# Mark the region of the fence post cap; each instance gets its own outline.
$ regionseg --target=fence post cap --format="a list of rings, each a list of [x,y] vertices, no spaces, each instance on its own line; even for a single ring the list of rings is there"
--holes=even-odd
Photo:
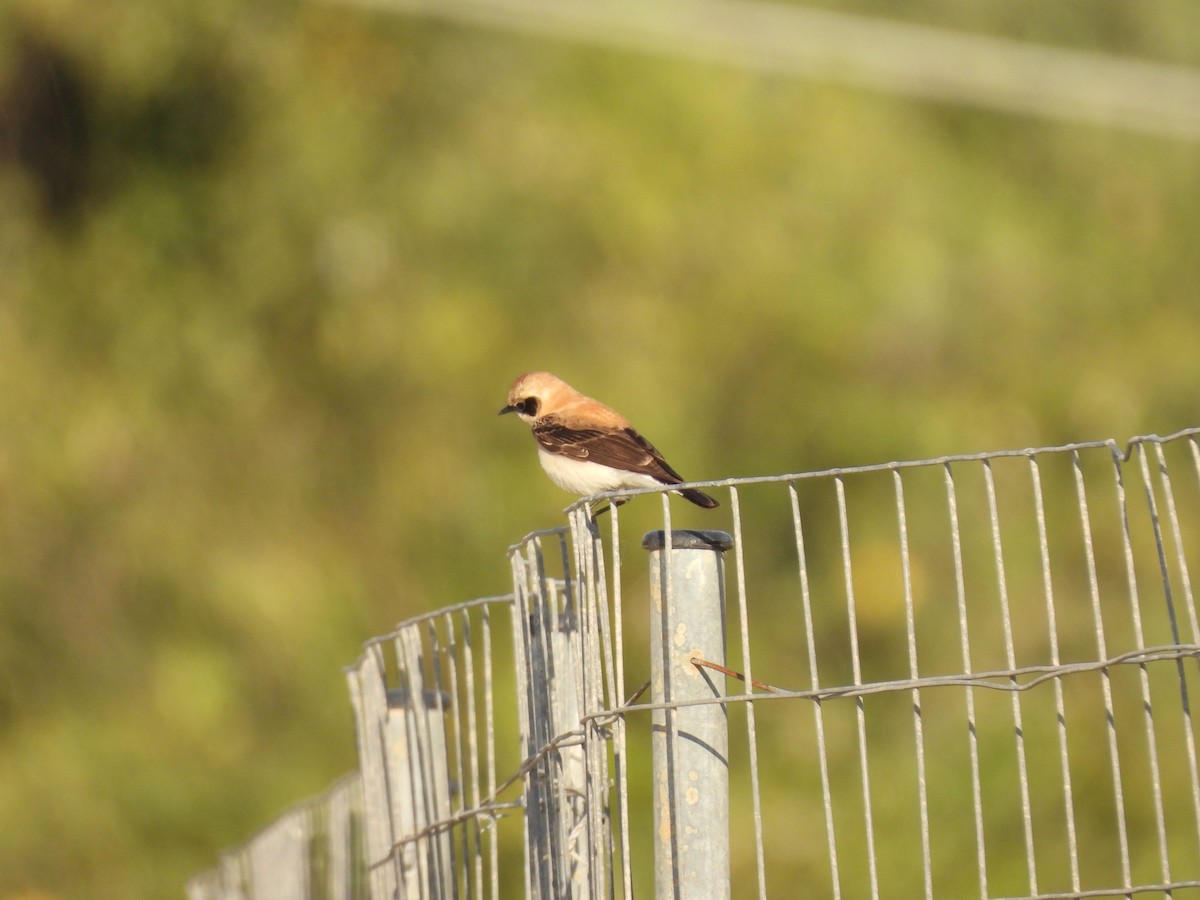
[[[722,552],[732,549],[734,542],[732,536],[726,532],[717,530],[699,530],[677,529],[671,532],[670,549],[707,549]],[[650,531],[643,537],[642,548],[652,552],[664,550],[666,543],[664,530]]]

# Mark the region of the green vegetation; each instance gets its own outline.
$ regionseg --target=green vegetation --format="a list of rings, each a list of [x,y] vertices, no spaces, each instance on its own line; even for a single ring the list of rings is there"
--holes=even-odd
[[[495,414],[517,372],[544,367],[625,411],[689,478],[718,478],[1155,432],[1200,424],[1200,145],[917,102],[821,84],[318,4],[13,0],[0,16],[0,898],[169,897],[227,847],[355,765],[352,724],[341,671],[364,640],[410,614],[508,588],[504,549],[527,531],[558,524],[568,499],[538,472],[529,436]],[[886,7],[904,18],[1192,65],[1200,64],[1200,19],[1189,4],[1162,1],[1072,13],[1047,3],[924,1]]]

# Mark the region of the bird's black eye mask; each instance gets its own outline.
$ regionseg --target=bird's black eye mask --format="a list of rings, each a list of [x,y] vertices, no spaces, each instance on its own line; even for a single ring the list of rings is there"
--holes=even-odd
[[[539,407],[539,400],[534,397],[527,397],[500,410],[501,415],[513,412],[536,418]]]

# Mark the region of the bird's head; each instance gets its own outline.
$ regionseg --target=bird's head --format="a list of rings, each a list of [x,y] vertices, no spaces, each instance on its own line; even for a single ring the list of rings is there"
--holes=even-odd
[[[538,371],[521,374],[513,383],[509,391],[507,404],[498,414],[515,413],[525,422],[532,422],[560,410],[574,400],[581,396],[565,382],[548,372]]]

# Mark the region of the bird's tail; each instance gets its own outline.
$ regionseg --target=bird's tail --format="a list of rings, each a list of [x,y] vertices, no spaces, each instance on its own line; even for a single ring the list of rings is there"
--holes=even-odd
[[[699,490],[690,488],[679,491],[680,495],[689,501],[703,508],[709,509],[714,508],[719,506],[719,502],[715,499]]]

